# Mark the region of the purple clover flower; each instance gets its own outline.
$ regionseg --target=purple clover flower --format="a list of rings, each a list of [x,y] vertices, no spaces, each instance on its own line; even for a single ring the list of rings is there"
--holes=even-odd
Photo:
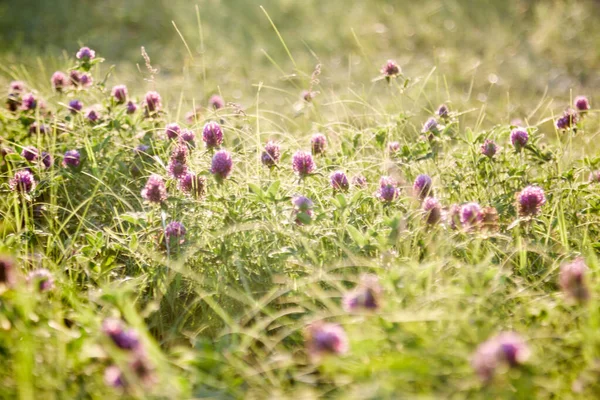
[[[563,114],[563,115],[556,120],[555,125],[558,130],[566,130],[571,128],[578,123],[579,118],[577,112],[569,107]]]
[[[544,190],[537,186],[526,186],[517,196],[517,205],[518,211],[520,216],[527,217],[531,217],[536,215],[540,213],[541,206],[545,204],[546,200]]]
[[[363,275],[357,288],[345,295],[342,302],[344,310],[347,312],[354,312],[362,310],[369,311],[375,311],[381,307],[381,295],[382,289],[379,283],[378,277],[375,275]]]
[[[481,207],[478,203],[474,202],[470,202],[463,205],[460,209],[460,221],[461,225],[465,230],[469,230],[478,228],[483,218],[483,212]]]
[[[104,381],[106,385],[115,388],[123,388],[125,385],[125,379],[121,370],[115,365],[111,365],[105,369],[104,376]]]
[[[310,103],[314,98],[316,94],[315,92],[307,90],[303,90],[301,93],[301,97],[305,102]]]
[[[397,153],[400,150],[401,146],[399,142],[395,141],[388,143],[388,149],[391,154]]]
[[[503,332],[489,339],[481,344],[476,351],[472,360],[472,365],[476,372],[484,382],[489,382],[493,377],[500,366],[503,365],[513,368],[527,361],[530,355],[529,348],[521,336],[513,332]]]
[[[97,122],[100,118],[99,113],[94,108],[90,108],[86,113],[86,115],[85,116],[87,120],[93,123]]]
[[[367,186],[367,180],[364,176],[359,174],[360,175],[355,175],[352,179],[352,185],[354,185],[356,187],[363,189]]]
[[[413,185],[413,189],[414,193],[421,201],[433,193],[432,186],[433,188],[433,183],[431,177],[425,174],[420,174],[422,175],[417,176]]]
[[[151,203],[155,203],[160,204],[164,202],[167,198],[167,192],[165,184],[163,179],[160,175],[152,174],[149,178],[144,188],[141,192],[141,195],[143,199]]]
[[[214,154],[212,160],[211,169],[211,173],[220,181],[226,179],[231,173],[233,166],[233,161],[231,155],[228,151],[224,150],[220,150]]]
[[[387,176],[383,176],[380,180],[380,186],[376,193],[376,197],[382,201],[388,203],[395,201],[399,197],[400,191],[397,187],[396,182],[392,178]]]
[[[145,98],[145,107],[148,112],[148,113],[152,113],[157,112],[161,110],[162,106],[161,101],[162,103],[161,97],[159,93],[155,91],[150,91],[146,93]]]
[[[348,179],[346,175],[343,171],[334,171],[330,176],[330,183],[334,191],[341,191],[346,192],[349,188],[349,183]]]
[[[36,161],[38,158],[40,153],[38,149],[34,147],[30,146],[29,146],[22,148],[21,156],[27,160],[27,161],[32,162]]]
[[[574,103],[575,108],[581,113],[584,113],[590,110],[591,108],[589,101],[586,96],[579,96],[575,98]]]
[[[37,134],[37,133],[41,134],[45,134],[47,133],[49,129],[45,124],[41,123],[34,122],[34,123],[30,125],[29,129],[29,133],[32,134]]]
[[[83,108],[83,104],[81,101],[77,100],[71,100],[69,103],[69,110],[74,114],[81,111]]]
[[[310,153],[302,151],[297,151],[292,158],[292,164],[294,172],[301,178],[303,178],[313,173],[315,169],[315,164],[312,156]]]
[[[73,150],[69,150],[65,153],[62,164],[64,168],[65,167],[75,168],[79,167],[81,160],[80,152],[78,150],[74,149]]]
[[[193,145],[195,141],[195,134],[193,130],[187,129],[183,129],[180,135],[180,141],[183,142],[190,143],[188,144]]]
[[[137,110],[138,106],[132,101],[128,101],[126,106],[127,114],[134,114]]]
[[[481,154],[491,159],[497,152],[498,148],[495,142],[489,139],[486,139],[482,145],[481,148]]]
[[[397,63],[393,60],[388,60],[381,69],[381,74],[385,76],[388,79],[398,76],[401,72],[401,70]]]
[[[36,184],[33,174],[28,170],[18,170],[14,175],[9,182],[9,186],[12,191],[23,193],[29,193],[35,188]]]
[[[76,54],[76,58],[81,60],[84,61],[89,61],[94,59],[95,57],[95,51],[87,47],[83,47],[79,49],[79,50]]]
[[[425,220],[427,224],[432,225],[438,224],[442,217],[442,208],[439,200],[433,197],[428,197],[424,199],[422,205],[422,209],[424,213]]]
[[[438,124],[437,120],[433,117],[430,117],[424,124],[421,133],[437,132],[438,128]]]
[[[22,93],[25,89],[25,83],[21,81],[12,81],[9,86],[9,93],[13,94],[18,93]]]
[[[126,329],[122,321],[115,318],[106,318],[102,324],[102,330],[104,334],[110,338],[117,347],[124,350],[138,350],[141,346],[138,334],[134,329]]]
[[[128,94],[128,90],[126,86],[124,85],[117,85],[112,88],[111,94],[116,103],[121,104],[125,103],[127,100]]]
[[[275,165],[279,163],[281,153],[279,144],[273,141],[268,141],[266,144],[264,149],[261,155],[261,160],[262,164],[270,168],[274,167]]]
[[[301,225],[305,224],[303,220],[307,221],[311,220],[313,214],[312,210],[313,206],[313,202],[308,198],[304,196],[297,196],[292,199],[292,203],[294,207],[293,212],[295,219],[296,224]]]
[[[21,108],[24,110],[33,110],[37,108],[38,106],[38,101],[34,94],[32,93],[28,93],[24,95],[23,96],[21,102]]]
[[[215,93],[209,100],[209,106],[215,109],[216,110],[223,108],[225,105],[225,103],[222,97],[216,94]]]
[[[569,263],[562,264],[559,273],[559,283],[561,290],[565,293],[567,297],[571,298],[579,302],[586,302],[590,297],[590,292],[586,280],[586,276],[589,270],[583,258],[580,257]]]
[[[198,198],[205,196],[207,185],[207,181],[205,177],[195,174],[191,172],[188,172],[181,177],[178,182],[180,190],[187,194],[190,194]]]
[[[186,174],[188,169],[187,165],[176,160],[171,160],[168,165],[168,171],[169,175],[176,179],[180,178]]]
[[[443,105],[440,105],[436,113],[437,113],[438,117],[445,119],[449,117],[449,109],[447,105],[445,104],[441,104]]]
[[[33,271],[28,274],[27,279],[28,284],[37,284],[37,289],[41,292],[51,291],[54,287],[54,279],[52,273],[48,270],[43,268],[39,269]]]
[[[590,173],[589,180],[590,183],[600,183],[600,170],[598,170]]]
[[[67,87],[69,83],[69,79],[67,77],[64,73],[60,71],[56,71],[52,76],[51,79],[51,83],[55,91],[60,92],[65,88]]]
[[[212,149],[221,146],[223,142],[223,132],[221,127],[217,122],[212,121],[205,124],[203,128],[203,136],[202,138],[207,148]]]
[[[312,359],[319,359],[321,356],[333,354],[343,354],[347,352],[349,348],[349,343],[344,329],[339,325],[331,323],[315,322],[307,327],[305,333],[305,341],[307,350]]]
[[[45,152],[42,152],[41,157],[42,164],[43,164],[45,169],[49,169],[52,165],[53,163],[53,159],[51,155],[47,152],[43,151]]]
[[[511,131],[510,138],[512,144],[519,153],[527,144],[529,139],[529,135],[526,129],[520,128],[516,128]]]
[[[186,230],[182,223],[175,221],[168,223],[165,229],[164,234],[166,240],[171,244],[182,244],[185,240]]]
[[[172,140],[178,138],[180,134],[181,130],[180,126],[176,123],[169,123],[165,128],[165,134],[167,138]]]
[[[312,136],[311,141],[311,146],[312,154],[316,156],[317,155],[324,154],[325,151],[327,146],[327,141],[326,137],[322,134],[321,133],[317,133]]]
[[[93,79],[91,75],[87,73],[83,73],[79,75],[79,82],[80,86],[85,88],[91,86],[93,82]]]
[[[173,161],[176,161],[180,163],[185,164],[187,163],[188,150],[187,146],[181,144],[177,144],[173,149],[171,153],[171,158],[169,158]]]

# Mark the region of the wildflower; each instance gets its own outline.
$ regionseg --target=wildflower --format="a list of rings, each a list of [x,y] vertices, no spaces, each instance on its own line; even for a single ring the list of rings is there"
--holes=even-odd
[[[54,280],[53,276],[49,270],[41,268],[43,269],[38,269],[33,271],[28,274],[27,279],[28,284],[36,284],[40,292],[45,292],[54,289]]]
[[[225,105],[225,103],[222,97],[216,94],[215,93],[209,100],[209,106],[214,108],[216,110],[223,108]]]
[[[176,139],[179,137],[181,130],[180,126],[176,123],[169,123],[165,128],[165,133],[168,139],[172,139],[170,140]]]
[[[79,49],[79,50],[76,54],[76,58],[85,61],[89,61],[94,59],[95,57],[95,51],[87,47],[83,47]]]
[[[481,153],[485,156],[492,159],[497,152],[498,148],[494,141],[490,140],[491,139],[486,139],[482,145],[481,148]]]
[[[185,193],[191,194],[199,198],[203,197],[205,195],[207,186],[207,180],[203,176],[197,175],[191,172],[188,172],[179,178],[179,188]]]
[[[387,176],[383,176],[380,180],[380,186],[376,193],[376,197],[380,199],[381,201],[389,203],[395,200],[399,197],[400,190],[396,186],[396,182],[391,178]]]
[[[330,176],[330,182],[332,187],[334,191],[347,191],[349,188],[349,183],[348,179],[346,175],[343,171],[334,171]]]
[[[165,229],[164,234],[165,239],[171,244],[181,244],[185,241],[184,237],[186,233],[185,227],[180,222],[174,221],[168,224]]]
[[[390,78],[393,78],[397,76],[401,73],[401,69],[400,68],[396,62],[392,60],[388,60],[385,65],[381,68],[381,74],[385,76],[388,82]]]
[[[147,112],[152,113],[160,111],[161,107],[162,107],[161,102],[161,97],[159,93],[155,91],[150,91],[146,93],[145,98],[145,107],[147,111]]]
[[[126,106],[127,114],[132,114],[136,112],[138,107],[137,106],[133,101],[128,101]]]
[[[301,94],[301,98],[306,102],[308,103],[312,101],[314,98],[316,94],[315,92],[307,90],[303,90]]]
[[[315,155],[319,155],[324,153],[326,149],[327,145],[327,141],[325,136],[323,134],[317,133],[312,136],[311,141],[311,146],[312,154]]]
[[[396,141],[392,142],[391,141],[388,145],[388,149],[391,154],[393,154],[399,151],[401,146],[400,147],[400,143]]]
[[[23,156],[27,161],[32,162],[38,159],[39,155],[39,151],[37,148],[30,146],[23,148],[21,154],[22,158]]]
[[[423,210],[426,223],[430,225],[435,225],[441,220],[442,214],[441,204],[440,204],[439,200],[433,197],[428,197],[424,199],[422,206],[422,210]]]
[[[352,178],[352,185],[353,185],[359,188],[365,188],[367,185],[367,179],[362,175],[357,175]]]
[[[527,217],[535,216],[540,213],[541,206],[545,204],[546,200],[544,192],[540,187],[536,186],[526,186],[517,196],[517,205],[518,211],[520,216]]]
[[[141,195],[146,201],[159,204],[163,202],[167,199],[167,193],[165,184],[163,179],[160,175],[152,174],[149,178],[143,190],[142,189]]]
[[[81,157],[79,151],[74,149],[75,150],[70,150],[65,153],[62,163],[63,167],[68,167],[75,168],[79,166],[80,165]]]
[[[195,135],[194,131],[187,129],[183,129],[180,135],[180,141],[190,143],[188,144],[193,145],[195,140]]]
[[[353,312],[362,309],[369,311],[373,311],[379,309],[381,306],[381,295],[382,289],[379,283],[378,277],[375,275],[363,275],[357,288],[353,291],[346,294],[343,299],[343,307],[346,312]]]
[[[301,179],[313,173],[315,168],[314,160],[311,154],[303,151],[297,151],[292,158],[292,164],[294,172],[300,176]]]
[[[18,93],[22,93],[25,89],[25,83],[21,81],[12,81],[9,86],[9,93],[14,94]]]
[[[87,73],[81,73],[79,76],[79,85],[82,87],[88,87],[92,85],[93,81],[93,79],[91,75]]]
[[[211,168],[211,172],[218,180],[222,180],[227,178],[230,174],[232,170],[233,166],[233,161],[229,152],[225,150],[220,150],[214,154],[212,161]]]
[[[116,103],[121,104],[126,102],[127,101],[128,93],[127,87],[124,85],[117,85],[112,88],[111,94]]]
[[[580,113],[584,113],[588,111],[591,107],[588,99],[584,96],[579,96],[575,98],[574,103],[575,107]]]
[[[589,270],[583,258],[580,257],[571,262],[561,265],[559,276],[559,284],[563,292],[569,297],[580,302],[584,302],[588,300],[590,296],[590,292],[586,280],[586,276]]]
[[[17,280],[15,265],[14,260],[9,257],[4,255],[0,255],[0,284],[6,287],[10,287],[14,286]]]
[[[42,151],[41,158],[42,163],[44,166],[44,168],[48,169],[52,166],[53,162],[53,159],[50,153],[44,151],[43,153]]]
[[[38,101],[34,94],[32,93],[28,93],[24,95],[23,96],[21,102],[21,108],[25,110],[33,110],[37,108],[38,106]]]
[[[510,138],[512,144],[515,148],[517,151],[521,151],[523,147],[527,145],[529,139],[529,135],[527,131],[525,129],[521,128],[516,128],[511,131]]]
[[[113,318],[106,318],[102,324],[102,332],[109,337],[118,348],[125,350],[138,350],[141,345],[137,332],[132,329],[126,329],[123,323],[119,319]]]
[[[488,382],[492,379],[498,368],[504,365],[511,368],[515,368],[527,361],[530,355],[529,348],[521,336],[513,332],[503,332],[483,342],[477,349],[472,360],[473,368],[483,381]]]
[[[176,160],[170,160],[170,161],[168,165],[168,171],[169,173],[172,177],[177,179],[181,177],[187,173],[187,169],[188,169],[187,165]]]
[[[93,123],[97,122],[100,118],[99,114],[98,113],[93,107],[86,112],[86,119],[91,122]]]
[[[134,153],[135,151],[136,155],[143,155],[144,153],[148,153],[149,149],[150,151],[150,146],[144,144],[140,144],[134,148]]]
[[[308,198],[304,196],[297,196],[292,199],[292,203],[294,207],[293,214],[294,212],[295,220],[296,224],[301,225],[306,222],[310,222],[313,214],[312,210],[313,206],[313,202]]]
[[[413,189],[415,196],[422,200],[429,196],[431,194],[433,194],[432,185],[432,178],[425,174],[420,174],[422,175],[417,176],[413,185]]]
[[[307,327],[305,333],[305,340],[307,351],[312,358],[318,358],[324,355],[333,354],[342,354],[347,352],[349,347],[347,336],[343,328],[339,325],[331,323],[315,322]]]
[[[9,186],[12,191],[17,191],[23,193],[29,193],[35,188],[36,184],[33,174],[27,170],[18,170],[9,182]]]
[[[598,170],[590,173],[589,179],[590,183],[600,183],[600,170]]]
[[[37,134],[35,133],[43,134],[47,133],[48,129],[48,128],[45,124],[41,123],[39,124],[36,122],[35,122],[31,124],[29,128],[29,133],[32,134]]]
[[[563,115],[556,120],[555,125],[558,130],[565,130],[570,128],[577,124],[579,119],[576,111],[570,108],[564,111]]]
[[[125,386],[125,380],[123,374],[118,366],[112,365],[105,369],[104,376],[104,381],[106,385],[115,388],[121,388]]]
[[[263,151],[261,155],[261,160],[262,164],[270,168],[275,166],[279,162],[280,158],[280,145],[273,141],[268,141],[265,146]]]
[[[443,105],[440,105],[437,111],[437,116],[443,119],[444,119],[448,118],[449,114],[449,109],[447,105],[445,104],[441,104]]]
[[[424,124],[421,132],[424,133],[435,132],[433,133],[437,132],[438,128],[438,124],[437,120],[433,117],[430,117]]]
[[[83,106],[83,104],[81,101],[77,100],[71,100],[69,103],[69,110],[74,114],[82,110]]]
[[[203,140],[207,148],[211,149],[220,146],[223,142],[223,132],[221,126],[217,123],[212,121],[205,124],[203,128]]]
[[[479,204],[475,202],[471,202],[463,205],[460,209],[460,222],[462,227],[467,230],[472,229],[478,227],[481,222],[483,218],[483,213],[481,208]]]
[[[61,71],[57,71],[52,75],[51,79],[51,83],[53,87],[57,92],[61,92],[64,88],[68,86],[68,79],[66,75],[62,72]]]

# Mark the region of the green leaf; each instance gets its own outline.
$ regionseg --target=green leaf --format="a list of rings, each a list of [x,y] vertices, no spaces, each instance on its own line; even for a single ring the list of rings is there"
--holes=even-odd
[[[366,243],[367,242],[364,236],[358,229],[351,225],[347,225],[346,229],[351,238],[361,247],[363,247]]]
[[[263,196],[263,192],[261,188],[257,185],[253,183],[248,183],[249,190],[258,196],[261,197]]]
[[[276,198],[275,197],[279,189],[281,184],[280,180],[277,180],[271,184],[267,190],[268,195],[272,198]]]

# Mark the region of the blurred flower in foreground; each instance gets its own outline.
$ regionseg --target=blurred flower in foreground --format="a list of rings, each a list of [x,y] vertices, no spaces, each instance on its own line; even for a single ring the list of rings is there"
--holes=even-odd
[[[9,184],[10,190],[23,193],[29,193],[35,188],[36,184],[33,174],[27,170],[19,170],[14,174],[13,178],[10,179]]]
[[[382,176],[379,182],[380,186],[376,193],[377,198],[384,202],[391,202],[395,200],[399,197],[400,191],[397,187],[395,182],[392,178],[387,176]]]
[[[124,377],[120,369],[116,365],[111,365],[105,369],[104,376],[104,380],[106,385],[116,388],[121,388],[125,386],[125,382]]]
[[[349,183],[348,179],[346,175],[343,171],[334,171],[330,176],[330,183],[334,191],[347,191],[349,188]]]
[[[313,214],[312,210],[313,206],[313,202],[308,198],[304,196],[297,196],[292,199],[292,203],[294,207],[293,211],[295,218],[296,224],[301,225],[305,223],[309,223],[311,219]]]
[[[3,285],[7,287],[12,287],[16,283],[17,279],[16,273],[15,264],[14,260],[10,257],[5,255],[0,255],[0,285]]]
[[[589,270],[583,258],[580,257],[571,262],[567,263],[561,265],[559,275],[559,285],[566,296],[579,302],[586,302],[590,297],[590,292],[586,280],[586,276]]]
[[[348,340],[345,331],[340,325],[332,323],[323,322],[315,322],[308,326],[305,331],[305,342],[307,350],[311,358],[316,359],[329,354],[343,354],[347,352],[349,348]]]
[[[534,186],[526,186],[517,196],[517,205],[518,211],[520,216],[525,217],[529,217],[534,216],[540,213],[541,206],[545,204],[546,200],[544,192],[540,187]]]
[[[167,199],[167,193],[165,184],[163,179],[160,175],[153,174],[149,178],[144,188],[141,193],[142,198],[149,202],[159,204],[163,202]]]
[[[477,349],[472,360],[472,365],[479,377],[485,382],[489,382],[493,377],[499,368],[514,368],[526,362],[530,355],[529,348],[521,336],[513,332],[503,332],[482,343]]]
[[[433,195],[432,185],[433,186],[431,177],[425,174],[420,174],[422,175],[417,176],[413,185],[413,189],[415,196],[422,200],[431,195]]]
[[[600,170],[598,170],[590,173],[589,180],[590,183],[600,183]]]
[[[361,277],[359,285],[352,291],[346,294],[343,299],[343,307],[346,312],[355,312],[360,310],[375,311],[381,307],[381,297],[382,289],[379,283],[378,277],[376,275],[368,274]]]
[[[427,224],[432,225],[437,224],[441,220],[442,216],[442,209],[439,200],[433,197],[428,197],[423,200],[422,209],[425,214],[425,220]]]
[[[292,158],[292,164],[294,172],[302,178],[308,176],[314,172],[315,166],[313,158],[311,154],[303,151],[297,151]]]
[[[211,172],[217,179],[219,181],[226,179],[230,175],[233,168],[233,161],[231,155],[228,151],[224,150],[220,150],[213,155],[211,167]]]
[[[317,155],[324,154],[325,151],[327,146],[327,141],[326,137],[322,134],[321,133],[317,133],[312,136],[311,141],[311,150],[313,155]]]
[[[273,141],[268,141],[265,146],[263,151],[261,155],[261,160],[262,164],[268,167],[273,167],[279,163],[281,153],[279,144]]]
[[[111,339],[116,346],[124,350],[135,350],[139,349],[140,345],[139,337],[136,331],[132,329],[127,329],[121,320],[114,318],[106,318],[102,324],[102,332]]]
[[[38,269],[30,272],[27,277],[27,283],[37,285],[37,289],[41,292],[52,290],[54,287],[54,280],[53,276],[49,270],[42,268],[43,269]]]

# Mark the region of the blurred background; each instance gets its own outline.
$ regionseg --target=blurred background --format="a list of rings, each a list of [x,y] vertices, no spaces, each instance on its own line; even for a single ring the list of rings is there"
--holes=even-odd
[[[295,100],[300,90],[306,87],[316,63],[322,63],[321,90],[345,88],[364,92],[366,97],[382,88],[371,82],[387,59],[396,59],[408,77],[425,80],[433,86],[427,95],[431,104],[451,100],[462,107],[495,101],[496,107],[488,113],[500,121],[513,117],[522,117],[547,95],[560,97],[565,103],[578,93],[591,95],[600,84],[597,68],[600,60],[600,31],[596,23],[600,18],[600,2],[594,1],[477,0],[424,0],[419,2],[399,0],[339,1],[305,0],[101,0],[5,0],[0,3],[0,24],[2,79],[23,78],[24,71],[49,89],[49,77],[54,70],[70,65],[66,60],[83,44],[91,47],[108,60],[103,67],[117,64],[116,79],[134,86],[131,91],[141,93],[148,89],[147,75],[139,48],[145,45],[154,67],[161,69],[154,85],[174,103],[182,97],[191,101],[202,101],[212,93],[221,91],[227,101],[249,103],[256,97],[258,83],[281,89],[261,95],[264,101],[286,94]],[[267,13],[277,27],[293,59],[289,55],[267,18]],[[276,99],[274,105],[281,105],[284,100]]]

